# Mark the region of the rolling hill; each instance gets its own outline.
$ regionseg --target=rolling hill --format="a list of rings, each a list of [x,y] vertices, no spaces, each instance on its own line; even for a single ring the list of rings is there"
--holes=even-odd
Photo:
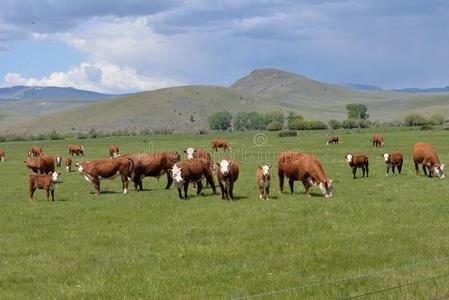
[[[106,94],[72,88],[70,87],[59,87],[29,86],[14,86],[12,87],[0,88],[0,100],[70,100],[77,100],[90,101],[95,100],[108,99],[116,96],[117,95]]]

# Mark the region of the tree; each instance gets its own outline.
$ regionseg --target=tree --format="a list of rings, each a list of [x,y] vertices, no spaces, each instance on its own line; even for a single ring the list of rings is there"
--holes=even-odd
[[[253,130],[261,130],[265,129],[266,125],[264,122],[263,118],[260,113],[254,112],[250,112],[248,115],[249,120],[250,124],[250,129]]]
[[[270,124],[270,123],[275,121],[279,122],[283,124],[285,119],[285,118],[284,114],[280,111],[272,111],[274,112],[269,112],[263,113],[261,114],[265,124],[266,125]]]
[[[441,115],[435,114],[437,115],[434,115],[430,116],[429,121],[432,125],[442,125],[445,121],[445,117]]]
[[[417,113],[413,113],[408,115],[404,118],[404,121],[405,125],[410,126],[418,126],[427,125],[429,122],[426,118],[421,115]]]
[[[233,126],[234,130],[241,131],[245,131],[251,129],[251,124],[249,116],[249,114],[245,112],[240,112],[235,115],[234,114],[233,122]]]
[[[303,116],[291,111],[288,113],[287,120],[287,127],[290,129],[295,129],[291,127],[293,127],[297,126],[300,120],[303,120]]]
[[[353,119],[349,119],[347,120],[343,120],[342,123],[342,127],[346,129],[348,129],[357,128],[358,126],[357,121]]]
[[[348,119],[362,119],[364,120],[369,118],[369,114],[367,112],[368,109],[366,105],[362,104],[358,104],[352,103],[346,105],[346,109],[348,113]]]
[[[332,119],[334,120],[329,120],[328,122],[328,126],[332,129],[338,129],[342,127],[342,125],[340,121],[336,120]]]
[[[211,130],[228,130],[231,126],[232,116],[229,112],[225,111],[221,111],[223,112],[217,112],[213,114],[209,117],[209,126]]]
[[[296,118],[298,119],[289,120],[288,123],[288,129],[293,130],[304,130],[305,128],[305,121],[302,119]]]
[[[327,129],[327,124],[319,120],[307,120],[309,121],[305,121],[305,129],[308,130],[322,130]]]
[[[278,131],[282,130],[283,126],[283,124],[281,122],[277,121],[273,121],[267,125],[266,128],[267,130],[272,131]]]

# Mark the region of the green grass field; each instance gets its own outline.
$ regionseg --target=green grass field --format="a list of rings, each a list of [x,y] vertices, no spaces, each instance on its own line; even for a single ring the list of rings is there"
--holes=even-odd
[[[56,202],[46,202],[43,190],[36,191],[37,203],[29,203],[27,178],[30,173],[22,162],[31,143],[12,143],[0,145],[6,151],[6,161],[0,165],[0,299],[59,299],[72,298],[95,299],[228,299],[258,295],[263,299],[384,298],[390,299],[439,298],[449,297],[449,179],[415,177],[411,153],[413,144],[418,140],[434,144],[442,161],[449,162],[449,132],[393,131],[383,132],[387,145],[381,150],[370,145],[371,130],[353,134],[339,132],[341,144],[326,146],[328,132],[307,132],[291,138],[279,138],[274,134],[258,135],[254,133],[222,134],[233,144],[233,156],[240,164],[240,177],[235,186],[235,194],[239,200],[234,202],[223,201],[208,188],[201,197],[189,188],[189,201],[179,200],[176,189],[164,190],[166,179],[144,178],[144,192],[131,191],[126,195],[122,194],[120,180],[102,181],[103,194],[95,197],[92,185],[74,172],[68,174],[61,168],[61,180],[55,191]],[[45,154],[67,154],[66,146],[70,143],[84,143],[88,160],[108,157],[107,144],[116,143],[123,154],[140,151],[183,150],[190,145],[210,150],[209,141],[221,135],[208,134],[203,136],[181,135],[112,138],[88,140],[33,142],[43,147]],[[313,153],[319,157],[328,176],[334,180],[334,195],[330,200],[323,197],[317,187],[313,188],[311,197],[304,196],[302,184],[295,183],[296,194],[279,194],[275,155],[281,150],[300,150]],[[259,201],[254,169],[261,163],[273,163],[271,200]],[[348,153],[368,152],[370,159],[370,178],[354,179],[343,156]],[[402,176],[385,177],[382,151],[403,151],[405,160]],[[217,161],[222,152],[213,155]]]

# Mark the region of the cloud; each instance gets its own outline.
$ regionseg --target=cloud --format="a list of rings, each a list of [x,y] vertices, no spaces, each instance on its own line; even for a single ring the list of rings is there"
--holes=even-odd
[[[183,84],[173,80],[147,77],[137,74],[136,71],[130,68],[121,68],[115,65],[105,62],[89,63],[91,62],[82,62],[79,66],[70,68],[67,72],[54,72],[40,79],[32,78],[24,78],[21,74],[15,73],[6,73],[2,86],[26,85],[35,86],[50,86],[69,87],[107,93],[126,93],[138,91],[150,90]]]

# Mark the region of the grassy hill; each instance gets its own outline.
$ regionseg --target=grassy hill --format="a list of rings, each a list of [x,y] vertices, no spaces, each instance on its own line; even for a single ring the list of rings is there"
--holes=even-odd
[[[197,129],[207,127],[207,121],[210,114],[217,111],[226,110],[231,112],[246,111],[262,111],[279,110],[283,107],[265,98],[256,96],[230,88],[214,86],[184,86],[157,90],[109,100],[102,101],[39,118],[16,124],[3,131],[7,133],[27,133],[48,132],[54,130],[59,132],[82,131],[88,130],[93,128],[99,131],[107,132],[121,130],[136,130],[147,129],[156,130],[169,128],[181,131],[193,131]]]
[[[275,69],[257,69],[247,76],[240,79],[230,87],[268,98],[284,107],[300,111],[307,118],[329,119],[333,118],[341,119],[346,117],[345,105],[349,103],[362,103],[368,106],[371,120],[386,120],[399,119],[411,110],[418,111],[425,107],[425,113],[439,113],[443,105],[445,111],[449,111],[449,93],[429,94],[406,94],[397,92],[377,91],[363,91],[351,89],[310,79],[304,76]]]

